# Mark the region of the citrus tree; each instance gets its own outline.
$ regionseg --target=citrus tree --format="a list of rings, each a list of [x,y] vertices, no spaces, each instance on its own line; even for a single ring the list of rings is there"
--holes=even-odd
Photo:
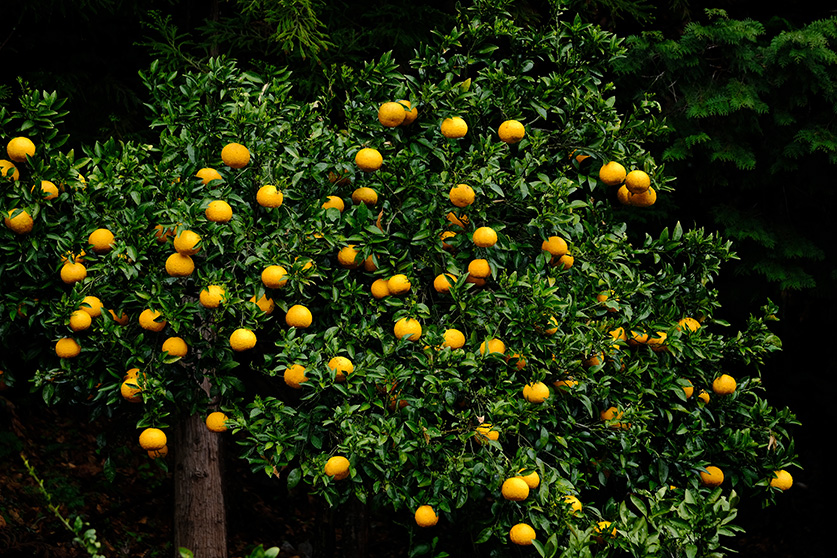
[[[520,29],[493,4],[479,4],[402,66],[388,55],[359,67],[326,67],[327,86],[316,99],[298,100],[288,71],[257,75],[226,59],[212,59],[201,72],[171,73],[156,63],[143,73],[159,140],[152,145],[105,141],[84,149],[83,158],[62,148],[60,100],[53,94],[25,92],[16,111],[0,110],[9,159],[4,165],[2,252],[3,355],[21,355],[38,366],[31,380],[47,402],[73,399],[137,425],[138,444],[155,460],[176,459],[178,546],[211,556],[223,556],[223,485],[217,465],[220,436],[233,436],[253,468],[310,490],[332,507],[351,501],[386,510],[412,530],[411,555],[508,555],[511,549],[548,556],[657,555],[719,556],[722,536],[732,534],[739,492],[768,502],[792,483],[783,470],[795,464],[790,412],[768,406],[759,384],[759,364],[780,345],[765,325],[777,312],[771,303],[736,331],[719,318],[713,282],[723,262],[733,257],[729,243],[703,230],[687,230],[675,222],[662,231],[635,230],[624,223],[672,191],[671,179],[641,144],[662,129],[650,101],[619,115],[607,71],[622,51],[617,37],[578,20],[557,18],[548,29]]]

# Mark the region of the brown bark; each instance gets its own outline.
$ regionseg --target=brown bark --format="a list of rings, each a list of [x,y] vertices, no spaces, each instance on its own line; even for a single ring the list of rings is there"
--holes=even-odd
[[[221,450],[221,436],[208,430],[202,418],[198,416],[181,417],[175,428],[174,451],[175,456],[174,481],[175,502],[174,517],[175,544],[174,555],[179,558],[179,548],[184,547],[193,552],[195,558],[227,558],[227,528],[223,484]]]

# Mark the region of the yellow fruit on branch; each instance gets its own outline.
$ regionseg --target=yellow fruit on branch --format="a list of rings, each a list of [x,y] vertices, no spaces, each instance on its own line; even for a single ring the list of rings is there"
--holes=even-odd
[[[504,355],[506,351],[506,347],[503,341],[495,338],[492,338],[488,340],[481,343],[479,349],[480,354],[484,356],[495,353],[500,355]]]
[[[501,493],[505,499],[513,501],[522,501],[528,498],[530,489],[527,483],[520,476],[514,476],[506,479],[503,483],[501,489]]]
[[[500,432],[492,427],[492,423],[482,423],[476,428],[475,435],[476,441],[481,444],[485,444],[486,440],[495,441],[499,441]]]
[[[335,380],[338,382],[342,382],[346,380],[347,376],[354,371],[354,365],[347,357],[337,356],[331,359],[328,363],[328,367],[335,372]]]
[[[124,380],[120,387],[120,394],[125,400],[131,403],[138,403],[142,401],[142,388],[138,385],[136,376],[134,376]]]
[[[460,330],[453,328],[445,329],[443,336],[444,340],[441,347],[448,347],[452,349],[457,349],[461,348],[465,345],[466,339],[464,335]]]
[[[534,470],[527,474],[523,475],[523,468],[519,472],[518,470],[519,475],[526,483],[531,490],[537,489],[540,484],[540,478],[538,472]]]
[[[358,260],[360,253],[357,249],[357,245],[350,244],[340,249],[337,256],[338,262],[342,267],[349,269],[355,269],[359,267],[360,263]]]
[[[188,346],[184,340],[180,337],[170,337],[162,344],[162,351],[167,352],[169,356],[178,357],[185,357],[188,352]]]
[[[312,324],[313,318],[312,314],[308,308],[303,305],[297,304],[290,307],[287,312],[285,318],[286,324],[290,327],[300,328],[303,329],[308,327]]]
[[[139,442],[141,447],[145,450],[158,450],[167,445],[167,439],[165,433],[161,430],[157,428],[147,428],[139,435]]]
[[[222,175],[216,170],[212,168],[202,168],[196,172],[196,177],[200,178],[204,186],[213,180],[223,180]]]
[[[467,133],[468,127],[465,121],[460,117],[453,117],[444,119],[441,125],[441,132],[444,137],[454,139],[464,137]]]
[[[10,179],[13,181],[18,181],[20,177],[20,173],[14,164],[10,161],[4,159],[0,159],[0,178]]]
[[[457,184],[451,188],[448,195],[450,200],[456,207],[463,208],[472,204],[475,200],[475,192],[468,184]]]
[[[689,317],[685,317],[678,321],[677,329],[681,331],[689,332],[693,333],[697,331],[701,326],[699,322],[693,318]]]
[[[723,374],[714,380],[712,386],[714,393],[721,395],[729,395],[735,392],[737,385],[736,380],[731,376],[727,374]]]
[[[209,431],[218,433],[227,431],[228,429],[226,422],[229,418],[222,412],[216,411],[209,414],[206,419],[205,423]]]
[[[31,232],[34,226],[34,220],[26,210],[13,209],[6,212],[8,213],[4,218],[4,225],[18,235],[22,235]]]
[[[443,273],[436,276],[433,283],[434,288],[437,292],[442,293],[446,293],[450,291],[451,286],[456,284],[457,278],[453,274],[447,273]]]
[[[282,265],[269,265],[262,271],[261,280],[265,287],[275,289],[283,287],[289,279],[287,271]]]
[[[509,536],[512,543],[522,546],[531,546],[533,540],[536,540],[536,532],[531,526],[525,523],[520,523],[515,525],[510,529]]]
[[[40,184],[39,192],[42,199],[47,200],[51,200],[57,198],[59,194],[59,190],[56,185],[52,182],[47,180],[42,180]],[[37,186],[37,185],[32,188],[33,194]]]
[[[400,100],[396,102],[401,104],[405,107],[406,113],[404,121],[400,124],[403,126],[408,126],[413,123],[416,119],[418,114],[417,107],[412,107],[410,100]]]
[[[186,277],[190,275],[194,272],[195,266],[194,262],[190,256],[175,252],[168,257],[165,264],[165,268],[168,275],[174,277]]]
[[[72,338],[67,337],[58,340],[55,346],[55,353],[60,358],[73,358],[79,355],[81,349],[78,343]]]
[[[67,284],[73,284],[81,281],[85,279],[87,275],[86,267],[81,263],[68,261],[62,265],[60,272],[60,276],[63,282]]]
[[[371,148],[361,148],[355,156],[355,163],[363,172],[374,172],[381,168],[383,161],[381,153],[377,149]]]
[[[647,173],[641,170],[634,170],[626,175],[624,184],[631,194],[641,194],[647,191],[650,186],[650,178]]]
[[[524,397],[528,402],[538,404],[543,403],[547,398],[548,400],[550,394],[549,389],[543,382],[539,381],[525,385],[522,392]]]
[[[145,309],[140,314],[139,319],[139,323],[142,328],[149,331],[158,332],[162,331],[165,327],[167,322],[162,318],[162,314],[158,311],[150,309]]]
[[[619,163],[614,161],[611,161],[601,167],[599,173],[599,179],[605,184],[609,186],[620,186],[625,180],[627,175],[625,167]]]
[[[284,196],[282,192],[273,185],[264,185],[257,191],[256,200],[259,205],[266,208],[277,208],[281,206],[284,200]]]
[[[88,238],[88,242],[92,247],[92,251],[97,254],[104,254],[111,251],[115,238],[112,232],[106,228],[100,228],[93,231]]]
[[[577,515],[582,509],[582,504],[580,500],[574,495],[568,495],[563,496],[563,502],[570,507],[570,514]]]
[[[410,291],[411,283],[405,274],[395,274],[387,282],[387,284],[390,294],[395,295],[401,295]]]
[[[508,144],[514,144],[520,142],[523,138],[525,134],[525,128],[522,123],[516,120],[507,120],[501,124],[498,130],[498,134],[501,140],[502,141]]]
[[[403,105],[397,102],[385,102],[378,108],[378,119],[381,124],[386,127],[397,127],[403,123],[407,115],[407,110]]]
[[[568,246],[565,240],[558,236],[551,236],[542,242],[542,250],[547,252],[554,257],[560,257],[564,255],[568,252]]]
[[[71,315],[69,319],[69,327],[75,332],[82,331],[88,329],[92,323],[92,318],[88,313],[82,310],[76,310]]]
[[[79,309],[88,313],[93,319],[101,316],[103,309],[103,304],[98,297],[91,295],[86,295],[83,299],[80,305]]]
[[[332,456],[327,461],[324,467],[324,473],[335,480],[342,480],[348,477],[350,473],[350,463],[348,459],[343,456]]]
[[[480,258],[470,261],[468,267],[468,274],[479,279],[485,279],[491,275],[491,270],[489,262],[485,259]]]
[[[219,285],[209,285],[199,292],[199,303],[206,308],[216,308],[225,301],[225,289]]]
[[[362,203],[370,207],[375,206],[378,200],[378,195],[375,190],[369,187],[359,187],[353,191],[351,198],[353,203],[357,205]]]
[[[345,208],[345,204],[343,200],[337,196],[331,195],[327,197],[325,202],[321,205],[322,209],[326,210],[330,208],[334,208],[342,213]]]
[[[435,525],[438,523],[439,517],[430,505],[421,505],[416,510],[414,516],[416,523],[419,527],[430,527]]]
[[[412,341],[416,341],[421,337],[422,331],[421,325],[417,319],[405,317],[397,321],[394,326],[394,335],[400,340],[405,337]]]
[[[232,168],[239,169],[245,167],[250,161],[251,156],[249,150],[242,144],[233,142],[226,145],[222,148],[221,156],[223,163]]]
[[[784,491],[790,489],[793,483],[792,475],[785,470],[779,470],[774,472],[770,482],[770,486],[773,487],[778,488]]]
[[[201,236],[190,230],[183,230],[178,233],[173,244],[175,250],[180,254],[186,256],[191,256],[197,254],[201,248]]]
[[[231,206],[225,200],[215,200],[209,203],[205,211],[205,216],[209,221],[219,223],[227,223],[232,219],[233,213]]]
[[[251,349],[256,346],[257,338],[252,330],[245,328],[238,328],[230,335],[230,346],[234,351],[239,352]]]
[[[7,147],[7,153],[11,161],[19,163],[26,162],[27,156],[32,157],[35,155],[36,150],[36,146],[29,138],[23,137],[15,137],[8,142]]]
[[[473,242],[479,247],[485,248],[494,246],[497,242],[498,238],[497,233],[491,227],[478,227],[473,234]]]
[[[374,297],[379,300],[391,294],[388,285],[388,281],[384,279],[379,278],[374,281],[371,286],[371,291]]]
[[[290,387],[294,389],[301,389],[301,384],[309,380],[305,374],[306,368],[299,364],[294,364],[286,368],[283,375],[284,382]]]
[[[271,315],[275,308],[275,303],[273,299],[269,297],[265,294],[264,294],[257,300],[255,295],[248,300],[255,304],[260,310],[266,314]]]
[[[722,470],[715,466],[711,465],[699,472],[701,482],[704,486],[711,487],[716,487],[721,485],[724,480],[724,474]]]

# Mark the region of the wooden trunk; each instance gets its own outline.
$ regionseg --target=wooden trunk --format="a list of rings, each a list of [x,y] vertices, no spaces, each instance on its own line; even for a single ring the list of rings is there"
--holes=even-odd
[[[221,447],[222,436],[209,430],[200,416],[181,417],[175,428],[174,451],[175,457],[174,480],[175,503],[174,510],[174,556],[179,558],[179,547],[190,549],[196,558],[227,558],[227,529],[222,470]]]

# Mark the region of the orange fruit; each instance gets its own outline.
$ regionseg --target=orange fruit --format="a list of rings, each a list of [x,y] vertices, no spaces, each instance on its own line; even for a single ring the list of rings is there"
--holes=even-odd
[[[205,211],[205,216],[209,221],[219,223],[227,223],[232,219],[233,213],[231,206],[225,200],[215,200],[209,203]]]
[[[620,185],[625,181],[626,175],[626,170],[623,165],[615,161],[611,161],[600,168],[599,175],[600,180],[605,184],[609,186],[616,186]]]
[[[422,328],[420,323],[416,319],[405,317],[397,321],[394,326],[394,335],[400,340],[405,337],[412,341],[417,341],[420,337],[422,333]]]
[[[79,355],[81,349],[78,343],[72,338],[67,337],[61,339],[56,343],[55,348],[56,355],[60,358],[73,358]]]
[[[447,273],[443,273],[436,276],[433,283],[434,288],[437,292],[442,293],[446,293],[450,291],[451,286],[456,283],[457,279],[453,274]]]
[[[230,335],[230,346],[234,351],[239,352],[251,349],[256,345],[257,339],[255,334],[252,330],[245,328],[238,328]]]
[[[7,143],[7,153],[11,161],[20,163],[27,161],[27,156],[31,157],[34,156],[36,149],[35,144],[29,138],[23,137],[15,137]]]
[[[444,137],[454,139],[464,137],[467,133],[468,127],[465,121],[460,117],[453,117],[444,119],[441,125],[441,132]]]
[[[80,263],[68,261],[62,265],[60,272],[60,276],[63,282],[67,284],[73,284],[81,281],[85,279],[87,275],[86,267]]]
[[[112,248],[114,241],[114,236],[112,232],[106,228],[100,228],[93,231],[88,238],[88,243],[92,245],[93,253],[102,254],[109,252]]]
[[[223,178],[219,172],[212,168],[203,168],[198,170],[195,176],[201,179],[204,186],[213,180],[223,180]]]
[[[731,375],[724,374],[714,380],[712,386],[714,392],[719,395],[727,395],[732,394],[736,390],[737,384],[735,380]]]
[[[403,105],[397,102],[385,102],[378,108],[378,119],[381,124],[386,127],[397,127],[403,123],[407,115],[407,111]]]
[[[205,422],[208,429],[213,432],[218,432],[218,433],[226,431],[228,428],[225,423],[229,419],[224,413],[219,411],[215,411],[208,415]]]
[[[338,382],[344,382],[349,373],[350,375],[354,370],[354,365],[347,357],[337,356],[331,359],[328,363],[328,367],[332,369],[335,373],[335,380]]]
[[[404,126],[408,126],[413,123],[416,119],[418,114],[416,107],[412,107],[410,101],[406,100],[399,100],[398,103],[402,104],[405,108],[407,112],[406,113],[405,118],[401,125]]]
[[[89,295],[84,297],[79,308],[79,309],[88,313],[93,319],[101,316],[103,308],[103,304],[99,298],[95,296]]]
[[[498,134],[501,140],[502,141],[508,144],[515,144],[522,140],[525,134],[525,128],[522,123],[516,120],[507,120],[501,124],[498,130]]]
[[[226,145],[222,148],[221,156],[223,163],[232,168],[239,169],[245,167],[250,161],[250,151],[242,144],[233,142]]]
[[[71,315],[69,319],[69,327],[75,332],[82,331],[88,329],[92,323],[92,318],[88,313],[82,310],[76,310]]]
[[[206,308],[217,308],[225,299],[225,291],[224,287],[217,285],[209,285],[199,292],[199,303]]]
[[[476,441],[481,444],[485,444],[485,439],[493,441],[498,441],[500,433],[498,430],[492,428],[492,423],[481,423],[476,429]]]
[[[378,195],[375,190],[369,187],[359,187],[353,191],[351,198],[354,204],[358,205],[362,203],[370,207],[376,205],[378,200]]]
[[[470,275],[479,279],[483,279],[489,277],[491,274],[491,269],[488,261],[484,259],[474,259],[469,263],[468,268],[469,275]]]
[[[139,324],[143,329],[155,332],[160,332],[165,328],[166,322],[164,319],[160,319],[162,315],[159,311],[150,309],[144,309],[139,316]]]
[[[407,293],[411,287],[411,283],[405,274],[395,274],[388,280],[387,284],[390,294],[399,295]]]
[[[306,328],[310,326],[313,320],[312,314],[308,308],[302,305],[297,304],[290,307],[287,312],[285,318],[286,324],[291,327],[302,328]]]
[[[256,200],[259,205],[266,208],[277,208],[282,205],[284,198],[283,193],[273,185],[265,185],[260,187],[256,195]]]
[[[450,201],[457,207],[462,208],[471,205],[475,200],[475,192],[468,184],[457,184],[450,189],[449,196]]]
[[[262,272],[261,279],[265,287],[272,288],[274,289],[283,287],[288,282],[288,276],[287,271],[282,265],[268,265]]]
[[[162,351],[167,352],[169,356],[178,357],[185,357],[188,352],[188,347],[185,341],[180,337],[170,337],[162,344]]]
[[[478,227],[473,234],[473,241],[477,246],[486,248],[495,245],[498,239],[497,234],[491,227]]]
[[[301,389],[301,383],[307,382],[308,378],[305,374],[306,368],[299,364],[294,364],[288,367],[287,367],[284,373],[283,378],[286,384],[292,388],[297,389]]]
[[[491,338],[486,343],[485,341],[481,343],[479,349],[479,353],[484,356],[488,354],[496,353],[504,355],[506,351],[506,347],[503,341],[495,338]]]
[[[376,299],[381,299],[385,297],[390,295],[390,293],[387,280],[378,278],[374,281],[371,286],[371,291],[373,295]]]
[[[770,486],[780,489],[784,491],[790,489],[793,483],[793,479],[790,473],[784,470],[777,470],[779,471],[774,471],[773,476],[770,481]]]
[[[525,523],[520,523],[515,525],[511,528],[509,533],[510,539],[514,544],[522,546],[528,546],[532,545],[532,541],[536,539],[536,533],[532,527]]]
[[[7,216],[4,217],[4,222],[6,226],[16,234],[20,235],[28,233],[32,231],[34,225],[34,221],[27,211],[23,210],[12,209],[7,212]]]
[[[641,170],[633,170],[625,176],[624,184],[631,194],[641,194],[646,191],[647,191],[650,186],[650,178],[647,173]]]
[[[337,258],[340,265],[345,268],[352,269],[358,268],[360,264],[357,260],[361,253],[357,249],[356,245],[350,244],[340,249]]]
[[[501,493],[505,499],[513,501],[522,501],[528,498],[530,489],[527,483],[520,476],[514,476],[506,479],[503,483],[501,489]]]
[[[436,525],[438,522],[438,516],[432,507],[428,505],[421,505],[416,510],[414,515],[416,523],[420,527],[428,527]]]
[[[0,159],[0,178],[10,178],[14,181],[19,180],[20,174],[18,170],[12,162],[4,159]]]
[[[342,456],[333,456],[329,458],[324,467],[325,474],[331,477],[335,480],[342,480],[348,477],[350,472],[350,463],[348,459]]]
[[[165,433],[161,430],[156,428],[147,428],[139,435],[139,442],[141,447],[145,450],[158,450],[165,446],[166,446],[167,440]]]
[[[186,277],[190,275],[194,272],[195,266],[194,262],[190,256],[175,252],[168,257],[165,264],[165,268],[168,275],[174,277]]]
[[[331,195],[327,196],[327,200],[320,206],[324,209],[334,208],[342,213],[345,208],[345,203],[340,197]]]
[[[542,242],[542,250],[548,252],[554,257],[560,257],[566,254],[568,250],[568,246],[565,240],[558,236],[551,236]]]
[[[721,469],[715,466],[710,465],[710,466],[705,467],[705,471],[699,471],[701,482],[704,486],[713,487],[720,486],[724,480],[724,475]]]
[[[525,385],[523,389],[523,397],[531,403],[539,404],[544,402],[550,395],[548,387],[542,382],[539,381]]]
[[[377,149],[371,148],[363,148],[358,151],[355,157],[355,163],[360,169],[366,172],[373,172],[378,170],[382,166],[383,160],[381,153]]]

